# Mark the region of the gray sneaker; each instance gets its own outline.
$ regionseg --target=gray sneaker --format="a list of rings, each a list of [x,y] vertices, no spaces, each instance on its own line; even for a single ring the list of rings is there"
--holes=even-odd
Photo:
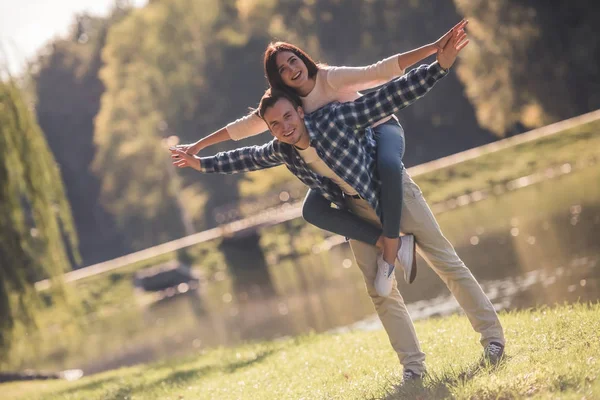
[[[403,376],[403,383],[418,381],[422,380],[422,375],[416,373],[409,369],[404,369]]]
[[[416,277],[417,272],[417,268],[415,252],[416,251],[415,244],[415,238],[413,234],[409,234],[400,237],[401,242],[401,246],[397,254],[397,260],[400,266],[404,272],[404,278],[407,283],[413,283]]]
[[[504,345],[500,343],[496,342],[490,342],[484,349],[484,353],[483,358],[485,363],[488,363],[492,365],[497,365],[502,359],[504,355]]]

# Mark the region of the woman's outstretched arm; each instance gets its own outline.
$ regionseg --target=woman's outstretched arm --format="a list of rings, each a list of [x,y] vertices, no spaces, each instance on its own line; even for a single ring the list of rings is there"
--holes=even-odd
[[[454,31],[459,31],[464,29],[468,22],[467,20],[463,19],[448,32],[434,42],[410,51],[392,56],[371,65],[362,67],[327,67],[327,82],[334,90],[338,90],[352,92],[370,89],[381,85],[404,74],[406,69],[431,55],[435,54],[445,46]]]
[[[200,150],[219,143],[230,140],[238,140],[257,135],[268,130],[267,126],[261,118],[254,112],[239,119],[191,144],[178,145],[177,148],[189,154],[196,155]]]

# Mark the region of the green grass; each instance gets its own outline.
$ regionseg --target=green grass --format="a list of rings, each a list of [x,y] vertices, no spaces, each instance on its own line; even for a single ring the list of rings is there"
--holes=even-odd
[[[600,304],[588,305],[577,304],[500,314],[508,341],[505,361],[497,368],[477,368],[481,353],[477,337],[463,315],[417,322],[416,326],[427,360],[429,373],[422,386],[400,387],[401,368],[383,331],[311,335],[271,342],[250,344],[228,349],[222,348],[163,362],[121,369],[84,378],[75,382],[50,381],[1,384],[4,399],[99,399],[328,399],[396,399],[405,398],[436,399],[440,398],[485,399],[539,398],[544,399],[600,399]]]
[[[600,121],[593,121],[564,131],[560,133],[529,142],[517,145],[488,154],[445,168],[428,172],[414,177],[415,181],[421,188],[429,203],[436,203],[468,193],[525,176],[535,172],[543,171],[547,168],[565,163],[574,163],[578,161],[600,156]]]

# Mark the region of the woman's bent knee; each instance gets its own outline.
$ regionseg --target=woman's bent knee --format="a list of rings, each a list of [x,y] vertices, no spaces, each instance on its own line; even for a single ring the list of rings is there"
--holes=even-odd
[[[385,158],[378,163],[379,174],[381,178],[386,180],[389,179],[397,180],[401,181],[404,167],[402,161],[398,158]]]
[[[304,220],[314,225],[316,221],[317,222],[324,212],[326,212],[325,208],[329,208],[330,206],[329,202],[321,196],[313,193],[309,193],[305,199],[302,209],[302,216]]]

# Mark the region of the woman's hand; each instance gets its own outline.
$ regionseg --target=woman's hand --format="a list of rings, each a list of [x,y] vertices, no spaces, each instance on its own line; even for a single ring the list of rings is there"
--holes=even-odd
[[[200,159],[194,155],[192,155],[181,149],[177,146],[178,147],[172,147],[168,149],[171,151],[171,157],[173,160],[173,164],[179,168],[190,167],[199,171],[200,171],[201,167],[200,163]]]
[[[190,155],[196,155],[199,151],[203,149],[203,147],[200,142],[197,142],[193,144],[184,144],[175,146],[175,148],[180,150]]]
[[[467,34],[462,30],[455,30],[453,34],[446,44],[437,54],[437,60],[441,67],[445,69],[449,69],[455,61],[458,54],[469,42],[467,38]]]
[[[441,50],[445,47],[448,41],[452,36],[454,32],[459,31],[464,31],[465,26],[469,23],[467,19],[463,19],[450,30],[439,39],[433,43],[434,48],[439,52]]]

